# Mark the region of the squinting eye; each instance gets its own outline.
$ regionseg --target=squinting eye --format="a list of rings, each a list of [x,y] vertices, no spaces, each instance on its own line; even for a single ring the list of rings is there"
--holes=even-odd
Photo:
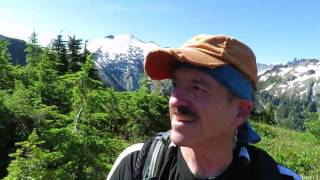
[[[196,85],[194,85],[193,88],[195,90],[200,90],[200,87]]]
[[[177,84],[176,82],[172,81],[171,85],[172,85],[173,88],[175,88]]]
[[[207,92],[206,88],[205,88],[200,85],[195,84],[195,85],[192,86],[192,92],[194,96],[201,97],[205,96],[207,93]]]
[[[171,81],[170,92],[173,92],[177,87],[178,83],[175,81]]]

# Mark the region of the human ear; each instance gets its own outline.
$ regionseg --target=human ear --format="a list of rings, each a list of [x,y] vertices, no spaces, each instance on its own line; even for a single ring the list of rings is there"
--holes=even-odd
[[[245,122],[247,117],[249,116],[253,108],[253,102],[248,100],[240,100],[240,101],[237,117],[237,124],[238,126]]]

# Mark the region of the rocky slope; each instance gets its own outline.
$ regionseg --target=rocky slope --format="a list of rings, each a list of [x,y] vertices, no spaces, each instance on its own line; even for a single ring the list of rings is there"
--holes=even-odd
[[[313,102],[317,102],[317,96],[320,92],[320,64],[319,60],[315,59],[302,59],[294,63],[289,63],[285,65],[277,65],[260,75],[259,81],[260,85],[260,92],[266,92],[276,97],[283,96],[289,96],[287,97],[293,96],[297,98],[303,99],[307,99]]]
[[[304,129],[303,122],[307,112],[318,112],[320,88],[320,61],[317,59],[302,59],[290,62],[285,65],[277,65],[261,74],[259,80],[259,91],[257,95],[257,103],[258,110],[265,110],[272,105],[272,111],[274,114],[276,121],[285,126],[297,129]]]
[[[128,34],[121,35],[115,35],[117,36],[109,35],[102,39],[95,40],[88,43],[88,48],[93,54],[94,62],[100,76],[104,84],[111,86],[119,90],[136,90],[139,86],[139,80],[140,76],[143,72],[143,64],[144,54],[150,50],[159,46],[152,42],[147,43],[140,40],[132,35]]]

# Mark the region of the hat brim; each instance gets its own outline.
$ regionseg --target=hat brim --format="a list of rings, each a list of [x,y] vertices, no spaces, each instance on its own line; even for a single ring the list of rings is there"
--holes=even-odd
[[[170,79],[172,76],[172,72],[174,68],[177,61],[190,63],[191,64],[212,68],[223,66],[229,63],[223,61],[223,60],[216,57],[194,48],[182,47],[184,48],[169,48],[157,49],[149,52],[146,57],[144,64],[145,73],[152,79],[155,80]]]

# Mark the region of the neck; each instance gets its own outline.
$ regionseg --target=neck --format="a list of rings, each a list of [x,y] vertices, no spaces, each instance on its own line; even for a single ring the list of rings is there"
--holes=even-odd
[[[233,157],[233,151],[235,144],[231,140],[230,142],[224,141],[218,141],[220,142],[212,143],[214,142],[207,143],[202,146],[198,144],[192,147],[181,147],[181,152],[184,159],[192,173],[200,177],[214,177],[219,175],[231,164]]]

